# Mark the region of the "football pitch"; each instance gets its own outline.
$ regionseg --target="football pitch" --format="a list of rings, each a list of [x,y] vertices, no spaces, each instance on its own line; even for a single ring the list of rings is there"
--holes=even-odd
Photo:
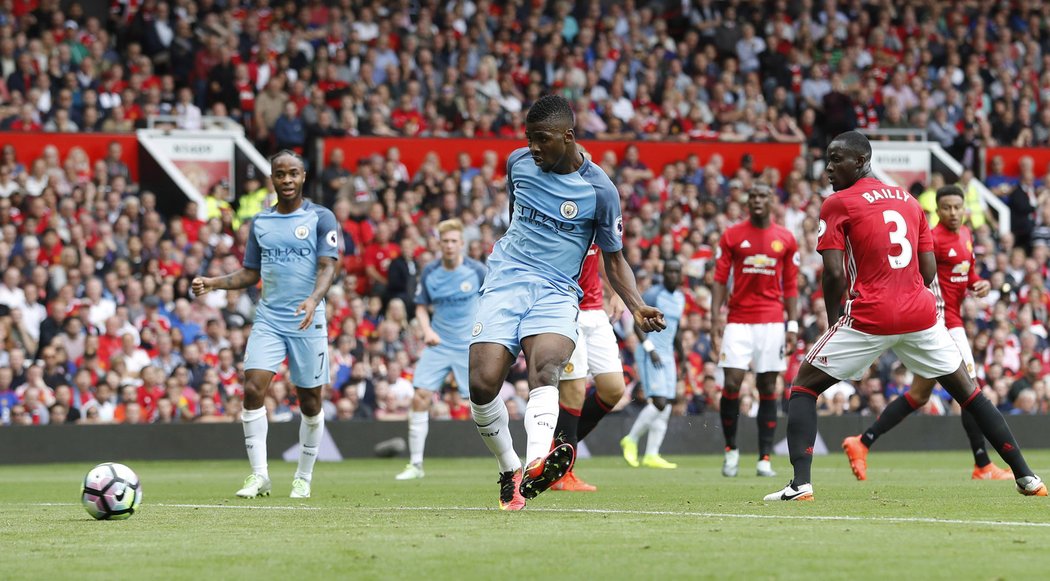
[[[127,462],[141,477],[145,497],[139,512],[127,521],[93,521],[79,504],[79,483],[92,465],[0,466],[0,577],[7,579],[240,579],[395,578],[426,579],[563,578],[618,579],[706,578],[715,579],[882,579],[996,579],[1041,578],[1050,563],[1050,499],[1019,496],[1010,482],[975,482],[968,479],[972,460],[967,453],[872,453],[868,481],[856,483],[841,453],[815,459],[816,503],[764,503],[760,497],[783,486],[791,470],[785,457],[773,459],[780,476],[769,480],[753,476],[753,457],[742,457],[740,478],[726,479],[720,475],[721,456],[680,456],[678,470],[633,469],[612,456],[579,461],[578,476],[600,487],[597,493],[545,492],[520,513],[498,512],[494,459],[427,460],[425,480],[394,482],[404,460],[360,460],[317,464],[312,499],[297,502],[287,498],[295,464],[271,461],[274,496],[249,501],[232,497],[247,473],[247,462]],[[1050,475],[1050,451],[1032,451],[1028,460],[1045,478]]]

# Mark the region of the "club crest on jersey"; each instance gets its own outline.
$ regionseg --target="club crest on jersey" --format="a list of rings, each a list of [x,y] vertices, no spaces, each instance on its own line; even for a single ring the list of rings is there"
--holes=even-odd
[[[773,251],[778,253],[784,250],[784,243],[779,240],[775,240],[771,243],[771,247]]]
[[[483,329],[483,324],[480,322],[476,322],[472,330],[472,337],[476,337],[480,335]]]
[[[569,374],[573,373],[574,369],[574,365],[571,361],[565,365],[564,369],[564,373]]]
[[[309,235],[309,228],[304,225],[297,226],[294,231],[295,238],[302,240],[306,239]]]
[[[578,207],[575,202],[570,201],[566,201],[561,204],[560,209],[561,216],[566,219],[572,219],[576,217],[578,213]]]
[[[473,288],[473,284],[469,281],[463,281],[460,286],[460,290],[463,292],[470,292]]]

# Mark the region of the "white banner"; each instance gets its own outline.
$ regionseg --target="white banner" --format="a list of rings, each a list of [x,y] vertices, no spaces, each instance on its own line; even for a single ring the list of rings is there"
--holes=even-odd
[[[928,149],[910,148],[911,147],[894,148],[892,142],[886,142],[873,150],[872,164],[875,169],[883,173],[900,187],[908,191],[915,182],[919,182],[924,186],[929,185],[931,170],[931,156]]]
[[[214,185],[221,182],[232,185],[234,174],[234,141],[227,136],[219,137],[161,136],[151,140],[157,154],[164,156],[173,164],[198,191],[201,197],[205,197]]]

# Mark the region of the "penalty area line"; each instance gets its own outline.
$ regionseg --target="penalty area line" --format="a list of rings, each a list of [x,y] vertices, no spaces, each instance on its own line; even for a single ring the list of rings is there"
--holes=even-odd
[[[832,515],[782,515],[737,513],[611,509],[561,508],[528,508],[527,512],[606,515],[691,517],[702,519],[787,520],[809,521],[932,524],[973,526],[1050,528],[1050,522],[1036,522],[950,519],[927,517],[867,517]],[[290,511],[340,510],[340,507],[325,507],[219,504],[152,503],[148,506],[168,508]],[[365,512],[502,512],[495,508],[481,507],[346,507],[341,509]],[[78,503],[45,503],[24,503],[28,506],[54,507],[79,506]]]

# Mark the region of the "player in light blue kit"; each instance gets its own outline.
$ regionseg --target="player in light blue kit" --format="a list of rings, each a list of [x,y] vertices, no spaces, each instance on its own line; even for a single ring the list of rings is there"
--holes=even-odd
[[[527,500],[546,490],[571,468],[575,454],[571,445],[562,444],[551,449],[559,408],[559,383],[561,372],[576,347],[578,306],[582,293],[577,283],[584,257],[592,242],[601,247],[610,284],[634,315],[635,323],[647,333],[665,328],[661,311],[644,304],[636,288],[634,276],[622,253],[622,222],[618,191],[600,167],[583,158],[575,143],[573,110],[564,98],[550,94],[537,100],[526,115],[526,136],[530,146],[514,151],[507,160],[507,184],[511,206],[511,222],[507,232],[496,244],[488,260],[489,272],[481,295],[471,339],[469,363],[471,408],[480,434],[499,462],[500,507],[505,510],[521,510]],[[506,405],[498,395],[512,363],[523,349],[526,360],[530,393],[525,414],[527,441],[525,470],[513,447]]]
[[[415,394],[409,419],[409,440],[410,462],[403,471],[396,476],[396,481],[424,478],[423,463],[424,448],[428,430],[429,412],[435,393],[440,391],[448,374],[452,373],[460,393],[466,399],[469,393],[468,365],[469,333],[476,311],[480,289],[485,278],[485,265],[463,256],[463,223],[457,219],[442,221],[438,226],[442,256],[423,267],[415,296],[416,318],[423,330],[425,342],[428,346],[423,352],[414,370]]]
[[[264,210],[253,218],[242,269],[222,277],[196,277],[191,284],[193,292],[199,295],[218,289],[242,289],[263,282],[262,294],[246,349],[244,399],[241,417],[252,472],[236,496],[248,498],[270,495],[271,486],[267,465],[266,440],[268,426],[264,398],[273,377],[287,355],[291,382],[295,385],[301,410],[300,455],[291,493],[291,498],[309,498],[312,473],[324,427],[320,387],[329,382],[329,350],[324,298],[336,276],[339,256],[339,228],[332,211],[303,199],[302,189],[306,173],[302,157],[286,149],[271,158],[271,178],[279,198],[276,206]]]
[[[662,285],[650,287],[643,297],[646,304],[659,308],[667,320],[667,331],[658,335],[648,336],[636,327],[636,332],[641,342],[635,352],[635,359],[641,382],[649,399],[647,406],[640,412],[628,435],[621,440],[624,458],[633,467],[639,466],[637,445],[640,438],[648,432],[646,452],[640,465],[653,468],[673,469],[678,466],[662,458],[659,451],[666,433],[672,403],[676,396],[678,376],[675,363],[675,342],[680,320],[684,312],[685,296],[679,288],[682,281],[682,266],[677,260],[669,260],[664,263]]]

